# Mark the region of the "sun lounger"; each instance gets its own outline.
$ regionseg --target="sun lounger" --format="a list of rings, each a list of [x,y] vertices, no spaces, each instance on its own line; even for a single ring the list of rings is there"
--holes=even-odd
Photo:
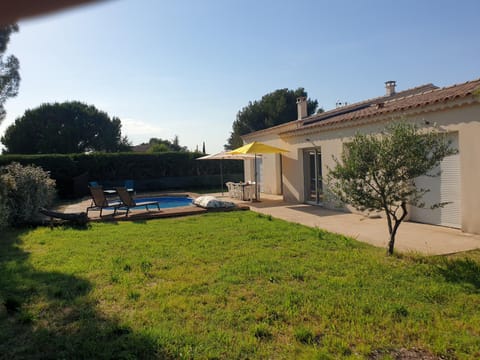
[[[108,208],[113,208],[114,212],[113,215],[115,215],[117,209],[123,204],[118,201],[108,201],[105,195],[103,188],[100,186],[96,186],[94,187],[89,187],[91,193],[92,199],[92,204],[86,209],[87,217],[89,210],[100,210],[100,217],[102,217],[102,213],[103,209]]]
[[[115,195],[116,193],[117,192],[113,189],[103,189],[104,194],[107,195]],[[90,181],[89,183],[89,187],[100,187],[103,185],[101,185],[96,181]]]
[[[158,211],[160,211],[160,205],[158,201],[138,201],[140,202],[135,201],[125,187],[117,187],[116,190],[122,204],[120,207],[122,209],[126,208],[126,216],[128,217],[129,210],[132,208],[136,207],[145,206],[146,210],[150,211],[148,207],[153,206],[157,207]]]
[[[46,208],[41,207],[39,210],[40,213],[50,218],[50,223],[52,227],[53,225],[53,220],[54,218],[64,220],[76,225],[84,225],[88,222],[88,218],[87,213],[83,212],[77,213],[64,213],[46,209]]]

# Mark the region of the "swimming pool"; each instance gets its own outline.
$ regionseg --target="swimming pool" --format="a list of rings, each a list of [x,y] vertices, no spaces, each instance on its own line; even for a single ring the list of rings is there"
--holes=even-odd
[[[177,197],[161,196],[159,197],[149,197],[135,198],[135,203],[146,202],[159,201],[161,209],[172,208],[187,206],[192,205],[193,199],[188,197]],[[140,206],[130,209],[145,209],[145,206]],[[152,209],[152,206],[149,206],[149,209]]]

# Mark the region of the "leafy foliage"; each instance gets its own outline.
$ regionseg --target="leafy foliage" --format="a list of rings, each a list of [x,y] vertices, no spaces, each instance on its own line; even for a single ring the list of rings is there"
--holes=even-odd
[[[0,177],[0,229],[1,229],[8,225],[8,217],[9,211],[8,213],[7,198],[7,191],[6,184],[3,183],[2,177]]]
[[[48,173],[39,167],[33,166],[23,166],[17,163],[13,163],[0,169],[0,184],[3,189],[3,194],[4,200],[2,206],[3,208],[0,217],[0,223],[15,226],[31,223],[37,219],[39,208],[47,206],[52,203],[55,193],[55,181],[50,178]]]
[[[296,99],[299,97],[307,97],[307,92],[302,88],[291,90],[284,88],[265,95],[259,101],[249,102],[249,104],[237,113],[236,119],[232,126],[232,132],[225,147],[227,149],[233,149],[242,145],[242,141],[240,137],[245,134],[285,123],[297,119],[297,110]],[[318,100],[307,100],[307,112],[309,116],[314,113],[318,105]]]
[[[170,151],[169,146],[163,143],[156,143],[158,144],[153,144],[148,150],[149,153],[157,153],[168,152]]]
[[[393,253],[395,237],[398,227],[408,214],[407,205],[426,207],[421,198],[430,189],[416,188],[415,179],[421,175],[438,176],[438,173],[428,173],[438,166],[444,157],[454,154],[457,150],[451,148],[444,134],[436,132],[421,133],[414,125],[401,122],[387,126],[385,133],[369,135],[357,134],[350,143],[346,144],[341,156],[341,161],[335,159],[336,165],[330,172],[327,179],[329,190],[344,202],[350,204],[360,211],[369,210],[383,211],[386,215],[390,234],[390,239],[388,253]],[[432,207],[442,207],[444,203],[432,204]]]
[[[6,50],[11,34],[18,31],[18,26],[14,24],[3,27],[0,27],[0,124],[6,114],[4,107],[4,104],[8,98],[13,97],[17,95],[20,81],[19,68],[19,61],[13,54],[4,59],[4,54]]]
[[[187,147],[180,145],[178,135],[175,135],[174,139],[170,140],[158,138],[151,138],[149,141],[150,149],[149,147],[148,152],[152,153],[167,152],[186,152],[188,151]]]
[[[101,151],[112,152],[129,150],[128,138],[121,136],[121,122],[119,118],[113,117],[111,120],[107,113],[100,111],[93,106],[84,104],[77,101],[60,103],[44,104],[32,110],[27,110],[23,116],[17,119],[14,124],[9,126],[1,140],[7,149],[5,153],[28,154],[79,153],[90,151]]]

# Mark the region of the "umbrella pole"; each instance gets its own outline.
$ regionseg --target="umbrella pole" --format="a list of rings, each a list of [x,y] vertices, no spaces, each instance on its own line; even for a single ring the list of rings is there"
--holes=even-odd
[[[223,169],[222,160],[220,160],[220,171],[221,185],[221,189],[222,197],[224,196],[223,181]]]
[[[258,201],[258,189],[257,172],[257,155],[255,152],[254,163],[254,169],[255,191],[255,201]]]

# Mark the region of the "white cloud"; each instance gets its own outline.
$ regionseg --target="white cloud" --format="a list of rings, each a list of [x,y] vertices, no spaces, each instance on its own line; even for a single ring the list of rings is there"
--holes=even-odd
[[[129,118],[124,118],[126,119],[121,119],[122,127],[122,135],[126,135],[133,144],[138,144],[143,142],[147,142],[150,138],[155,137],[163,138],[166,131],[165,129],[157,125],[141,120]]]

